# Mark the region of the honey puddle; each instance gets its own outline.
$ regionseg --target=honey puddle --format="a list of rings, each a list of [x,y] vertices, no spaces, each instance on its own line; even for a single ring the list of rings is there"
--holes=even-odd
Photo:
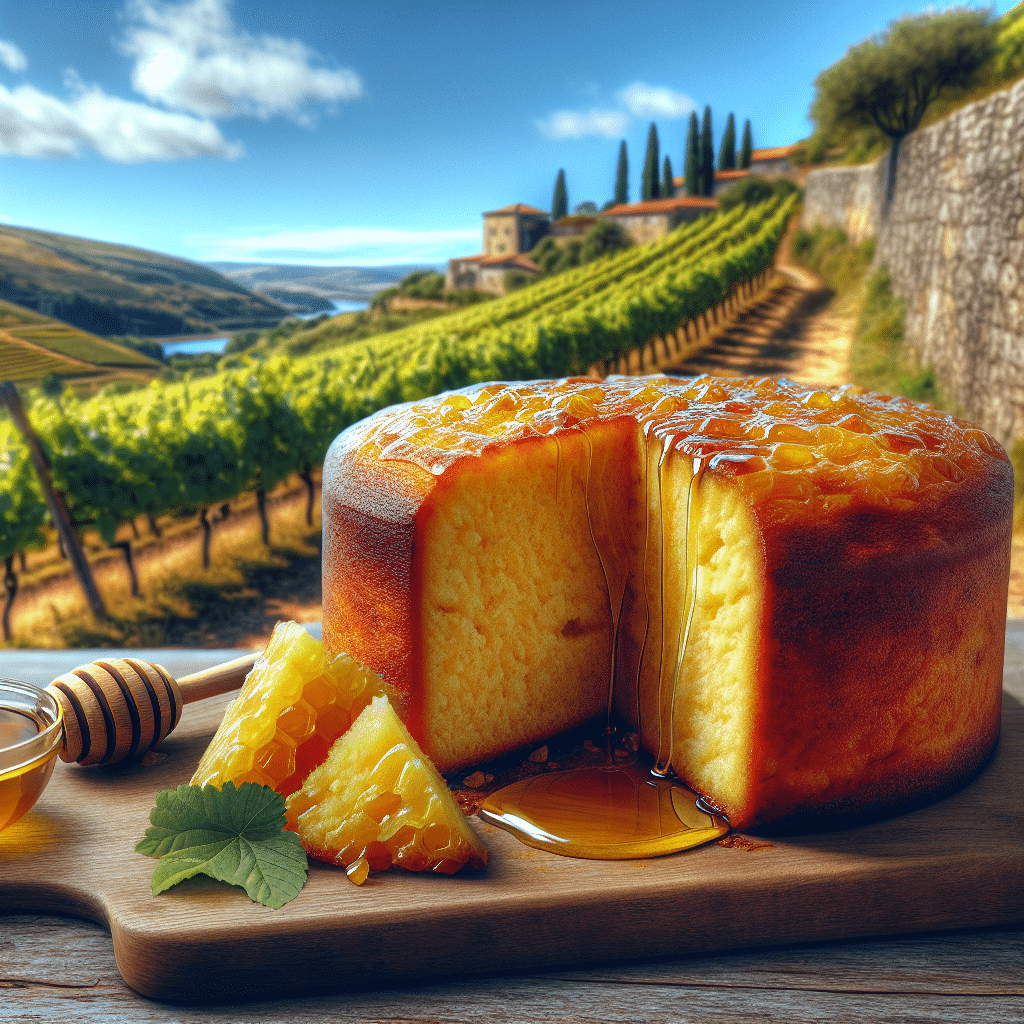
[[[555,772],[520,781],[496,792],[485,800],[479,813],[483,820],[507,830],[528,845],[567,856],[591,859],[625,859],[661,856],[700,845],[723,836],[730,829],[726,820],[699,810],[694,792],[635,763],[627,766],[594,766]]]
[[[660,716],[658,757],[653,769],[639,763],[615,764],[611,748],[613,693],[616,676],[621,620],[628,580],[615,578],[615,567],[623,565],[623,559],[603,546],[611,542],[595,533],[591,510],[592,443],[585,430],[580,430],[585,446],[584,498],[591,535],[604,578],[612,627],[612,652],[609,684],[606,764],[558,771],[525,779],[492,793],[480,806],[480,818],[509,832],[525,844],[562,855],[590,859],[627,859],[653,857],[679,852],[718,839],[730,830],[727,820],[697,807],[698,795],[671,777],[672,724],[675,688],[682,668],[697,592],[697,499],[706,460],[694,457],[686,504],[686,563],[682,571],[689,584],[672,643],[666,644],[663,600],[658,602],[662,615],[658,681]],[[651,481],[644,439],[644,490],[647,497],[642,587],[648,621],[637,671],[637,729],[640,733],[640,677],[647,649],[651,604],[647,586],[647,562],[650,551],[651,516],[650,487],[654,483],[660,558],[659,583],[664,580],[664,535],[662,507],[662,477],[665,458],[675,439],[665,438],[655,480]],[[556,437],[556,497],[559,493],[562,460],[560,445]],[[670,695],[666,705],[661,696],[667,682]],[[665,679],[667,665],[671,678]]]

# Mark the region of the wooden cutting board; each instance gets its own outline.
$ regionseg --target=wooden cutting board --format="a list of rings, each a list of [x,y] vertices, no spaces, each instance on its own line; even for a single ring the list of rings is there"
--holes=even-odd
[[[160,748],[168,757],[153,766],[104,771],[60,764],[36,808],[0,837],[0,909],[63,913],[92,919],[110,928],[119,969],[129,985],[152,998],[187,1002],[385,986],[413,978],[466,975],[518,968],[590,963],[751,946],[1012,923],[1024,918],[1024,705],[1005,691],[1003,729],[996,755],[981,775],[960,793],[920,811],[854,830],[779,840],[756,849],[712,845],[661,859],[617,862],[572,860],[525,847],[500,830],[472,819],[490,849],[491,864],[482,875],[423,877],[395,871],[375,875],[358,888],[340,870],[313,862],[306,887],[292,903],[276,911],[251,903],[242,891],[199,877],[153,898],[149,883],[155,861],[134,853],[158,790],[186,783],[221,716],[226,697],[187,707],[180,727]]]

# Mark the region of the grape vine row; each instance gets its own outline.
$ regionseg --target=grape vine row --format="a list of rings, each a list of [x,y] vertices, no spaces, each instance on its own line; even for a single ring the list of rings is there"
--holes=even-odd
[[[112,544],[117,526],[134,518],[217,505],[248,491],[266,492],[293,473],[321,464],[332,439],[346,426],[385,406],[482,381],[556,377],[586,373],[591,366],[609,363],[719,306],[739,286],[770,268],[795,201],[793,196],[709,217],[672,232],[659,242],[625,251],[533,285],[492,302],[333,351],[289,360],[280,356],[185,383],[159,383],[122,395],[101,395],[85,401],[35,399],[28,412],[49,459],[54,485],[64,493],[74,521],[94,524],[104,541]],[[47,514],[22,437],[8,421],[0,421],[0,560],[44,543]]]

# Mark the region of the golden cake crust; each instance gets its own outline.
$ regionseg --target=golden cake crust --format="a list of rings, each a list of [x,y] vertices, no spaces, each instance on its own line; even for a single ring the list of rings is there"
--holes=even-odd
[[[739,495],[757,535],[758,638],[748,696],[750,725],[742,797],[723,801],[711,783],[672,761],[687,782],[717,801],[735,827],[765,829],[827,825],[891,811],[934,797],[963,783],[986,761],[998,734],[1012,510],[1012,469],[999,446],[974,426],[908,401],[863,394],[856,389],[808,390],[784,381],[626,378],[488,385],[385,411],[349,429],[332,446],[324,470],[324,639],[330,649],[348,651],[391,683],[406,699],[403,715],[412,733],[432,757],[431,736],[424,733],[425,614],[422,597],[431,524],[472,474],[513,473],[555,442],[557,460],[571,438],[604,430],[602,445],[621,444],[626,461],[645,462],[635,451],[644,443],[660,460],[697,466],[701,480],[716,480]],[[653,486],[642,468],[615,479],[608,493]],[[635,579],[625,587],[622,606],[638,608],[643,599]],[[636,507],[624,498],[613,519],[635,524]],[[443,771],[497,752],[473,747]],[[579,721],[600,711],[592,696],[579,701]],[[609,653],[613,615],[599,623]],[[622,642],[633,658],[642,644],[639,634]],[[610,653],[592,667],[596,677],[608,672]],[[618,708],[631,718],[628,692]]]

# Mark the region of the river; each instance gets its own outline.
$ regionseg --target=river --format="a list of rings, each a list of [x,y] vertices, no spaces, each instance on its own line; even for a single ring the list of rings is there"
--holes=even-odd
[[[191,338],[183,337],[176,338],[160,343],[165,357],[177,354],[186,355],[194,355],[208,353],[222,354],[229,340],[229,336],[219,336],[213,337],[205,335]],[[334,309],[328,315],[334,315],[366,309],[368,303],[331,299]],[[308,320],[321,316],[323,312],[306,314],[293,314],[301,319]]]

